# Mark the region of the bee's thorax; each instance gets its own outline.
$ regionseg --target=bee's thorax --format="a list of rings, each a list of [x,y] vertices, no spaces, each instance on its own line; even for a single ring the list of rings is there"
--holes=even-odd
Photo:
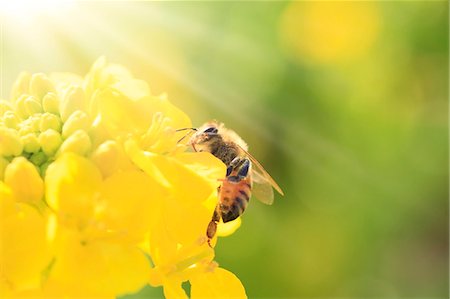
[[[213,139],[209,144],[209,146],[208,151],[223,162],[226,166],[230,165],[231,161],[238,156],[240,152],[238,147],[233,143],[229,142],[225,142],[222,138],[216,138],[218,139]]]

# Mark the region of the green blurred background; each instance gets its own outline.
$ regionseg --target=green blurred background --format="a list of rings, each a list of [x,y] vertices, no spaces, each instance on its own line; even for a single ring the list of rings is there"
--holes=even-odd
[[[286,195],[269,207],[254,201],[245,213],[242,226],[234,235],[220,240],[216,251],[219,264],[235,273],[242,281],[250,298],[372,297],[389,298],[424,297],[448,298],[448,195],[448,65],[448,1],[383,2],[80,2],[48,7],[5,7],[1,10],[3,71],[1,96],[7,98],[12,84],[20,71],[42,72],[63,71],[85,74],[97,57],[104,55],[111,61],[125,65],[138,77],[148,81],[154,93],[166,92],[170,100],[189,114],[197,126],[210,119],[217,119],[234,129],[248,142],[251,151],[281,185]],[[163,290],[148,287],[138,294],[127,298],[159,298]]]

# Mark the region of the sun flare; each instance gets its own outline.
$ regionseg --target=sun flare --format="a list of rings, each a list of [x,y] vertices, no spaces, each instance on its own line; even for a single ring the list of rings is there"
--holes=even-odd
[[[46,0],[42,0],[36,1],[30,0],[16,1],[0,0],[0,15],[17,19],[26,20],[41,15],[53,15],[58,13],[71,7],[75,4],[75,1],[68,1]]]

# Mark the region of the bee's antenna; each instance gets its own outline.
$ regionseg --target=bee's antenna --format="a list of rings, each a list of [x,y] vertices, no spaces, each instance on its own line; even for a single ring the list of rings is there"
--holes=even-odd
[[[176,132],[188,130],[192,130],[190,131],[186,134],[179,140],[176,142],[179,143],[194,131],[197,131],[197,128],[184,128],[176,130]]]
[[[183,128],[181,129],[177,129],[176,132],[182,131],[189,130],[197,131],[197,128]]]

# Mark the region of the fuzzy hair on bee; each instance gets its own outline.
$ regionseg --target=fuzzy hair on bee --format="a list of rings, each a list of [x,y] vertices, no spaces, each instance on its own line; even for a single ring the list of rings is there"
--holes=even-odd
[[[204,151],[209,152],[224,162],[224,164],[229,165],[234,158],[245,155],[242,149],[246,151],[248,150],[247,144],[243,141],[241,137],[233,131],[224,127],[223,123],[219,123],[215,121],[210,121],[201,126],[191,138],[190,142],[194,148],[195,151]]]

